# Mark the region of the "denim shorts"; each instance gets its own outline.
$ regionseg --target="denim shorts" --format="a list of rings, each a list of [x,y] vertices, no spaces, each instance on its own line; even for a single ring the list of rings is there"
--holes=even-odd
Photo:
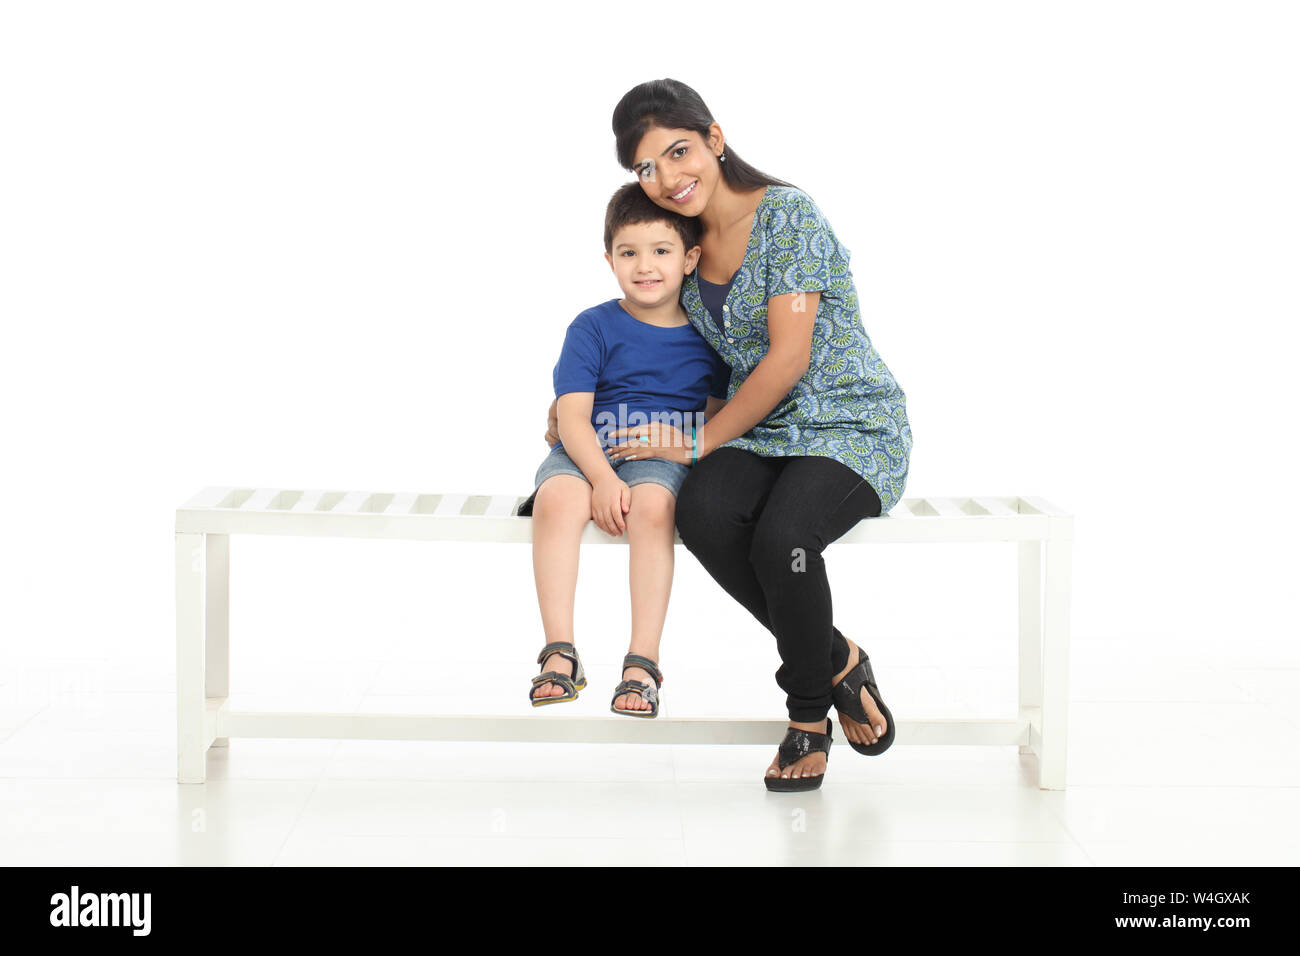
[[[647,482],[661,485],[671,491],[675,498],[690,469],[686,466],[660,458],[639,459],[610,461],[617,477],[630,487]],[[549,453],[537,470],[534,481],[535,491],[520,507],[516,513],[520,515],[530,515],[536,494],[543,482],[554,475],[567,474],[588,480],[580,468],[565,451],[562,444],[557,444]]]

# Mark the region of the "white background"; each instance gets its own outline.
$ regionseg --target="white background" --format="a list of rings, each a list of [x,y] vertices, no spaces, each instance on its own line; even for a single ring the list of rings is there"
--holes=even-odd
[[[41,3],[0,5],[0,397],[3,401],[3,656],[124,661],[163,673],[173,667],[173,509],[204,485],[527,494],[541,456],[552,369],[569,320],[617,292],[600,244],[604,203],[631,175],[616,165],[609,115],[630,86],[669,75],[699,90],[737,153],[812,194],[849,250],[867,332],[906,393],[915,443],[906,495],[1043,495],[1076,515],[1074,639],[1109,643],[1117,672],[1133,654],[1199,654],[1208,665],[1297,668],[1292,433],[1300,236],[1297,11],[1284,3],[535,4]],[[433,661],[451,644],[513,662],[452,672],[428,693],[492,686],[522,706],[541,637],[527,547],[236,538],[232,546],[235,687],[252,688],[274,660]],[[961,645],[971,666],[999,663],[999,685],[1013,689],[1014,561],[1011,545],[828,550],[839,625],[870,648]],[[773,643],[681,550],[662,659],[669,682],[720,654],[743,654],[759,712],[780,716]],[[627,641],[626,549],[585,550],[577,632],[593,661],[613,665]],[[971,687],[954,677],[929,700],[941,709]],[[714,707],[740,708],[733,682],[717,682]]]

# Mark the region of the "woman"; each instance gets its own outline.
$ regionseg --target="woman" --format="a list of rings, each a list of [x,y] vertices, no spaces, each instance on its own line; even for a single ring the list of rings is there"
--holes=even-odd
[[[883,752],[894,741],[893,721],[879,694],[866,654],[835,628],[822,550],[861,520],[885,513],[903,495],[912,444],[904,394],[874,349],[861,322],[848,254],[811,198],[790,184],[769,177],[740,159],[694,89],[667,78],[638,85],[622,98],[612,116],[619,163],[637,175],[646,194],[659,206],[701,219],[704,231],[697,269],[683,284],[682,302],[693,324],[733,369],[726,405],[692,437],[659,422],[610,432],[627,442],[608,451],[612,459],[659,457],[693,466],[679,493],[676,521],[683,542],[719,584],[775,636],[782,664],[775,678],[787,695],[788,731],[763,779],[770,790],[809,790],[821,786],[831,741],[830,705],[834,704],[851,747],[870,756]],[[554,405],[548,442],[555,441]]]

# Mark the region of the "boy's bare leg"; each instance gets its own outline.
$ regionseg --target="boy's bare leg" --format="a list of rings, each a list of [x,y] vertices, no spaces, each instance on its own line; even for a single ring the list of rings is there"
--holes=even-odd
[[[659,663],[659,647],[671,589],[674,569],[675,496],[666,487],[650,482],[644,482],[631,487],[631,505],[626,517],[629,548],[629,579],[632,614],[632,628],[629,652],[647,657]],[[650,710],[650,704],[635,693],[626,693],[616,699],[614,707],[630,710]],[[620,678],[645,682],[652,688],[655,684],[653,677],[641,667],[629,667]]]
[[[591,486],[586,480],[573,475],[562,474],[549,477],[538,490],[533,509],[533,566],[537,594],[546,644],[559,641],[573,643],[574,605],[580,551],[580,537],[591,516]],[[552,652],[537,673],[552,670],[562,674],[573,675],[573,662]],[[545,682],[532,691],[532,697],[563,696],[566,689],[553,682]]]

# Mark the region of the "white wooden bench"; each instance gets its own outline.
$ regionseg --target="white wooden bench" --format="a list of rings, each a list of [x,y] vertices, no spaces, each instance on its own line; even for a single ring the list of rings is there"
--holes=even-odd
[[[207,748],[227,745],[230,737],[690,744],[775,744],[785,732],[786,720],[660,717],[652,721],[537,713],[521,702],[519,714],[507,716],[244,712],[229,709],[229,602],[230,536],[236,534],[349,537],[529,543],[532,539],[533,519],[513,514],[524,497],[451,494],[387,493],[208,487],[179,508],[176,517],[176,575],[178,782],[203,783]],[[1019,558],[1019,705],[1016,719],[900,719],[897,728],[897,744],[1018,745],[1020,754],[1037,754],[1040,789],[1065,789],[1066,763],[1072,516],[1039,497],[920,498],[903,499],[885,516],[865,520],[834,543],[1017,542]],[[592,522],[580,540],[590,544],[626,544],[626,536],[608,536]]]

